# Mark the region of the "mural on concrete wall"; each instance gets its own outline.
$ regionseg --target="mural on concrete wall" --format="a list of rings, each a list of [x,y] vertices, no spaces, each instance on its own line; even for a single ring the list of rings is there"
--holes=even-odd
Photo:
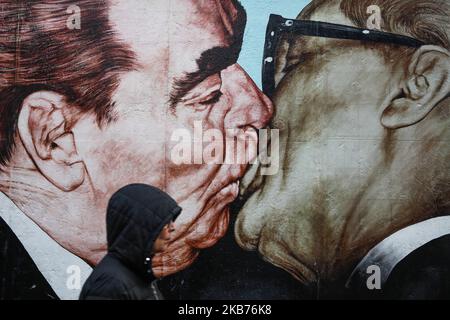
[[[160,292],[168,299],[198,299],[231,298],[275,299],[381,297],[403,298],[450,297],[450,206],[449,87],[450,56],[449,29],[450,2],[446,0],[318,0],[310,2],[296,1],[224,0],[147,1],[139,0],[0,0],[0,299],[77,299],[84,280],[106,252],[105,216],[107,203],[113,192],[130,183],[146,183],[169,192],[183,210],[176,222],[176,234],[166,251],[155,255],[152,262]],[[256,36],[261,38],[258,54],[246,49]],[[264,22],[253,18],[255,8],[265,9]],[[238,61],[241,54],[250,65],[251,78]],[[263,72],[260,80],[254,74],[255,66]]]

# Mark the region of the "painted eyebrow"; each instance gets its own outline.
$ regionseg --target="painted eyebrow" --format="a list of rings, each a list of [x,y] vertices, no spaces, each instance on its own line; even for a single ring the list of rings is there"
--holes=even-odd
[[[225,69],[231,65],[235,64],[238,58],[241,47],[241,43],[239,43],[230,47],[214,47],[203,52],[197,62],[199,68],[198,71],[188,73],[179,78],[175,79],[170,94],[170,104],[172,108],[190,91],[197,85],[203,81],[204,79]]]
[[[237,62],[242,47],[243,37],[247,19],[246,11],[238,0],[232,0],[237,10],[237,15],[233,29],[233,38],[229,47],[214,47],[203,52],[197,61],[198,71],[186,74],[179,78],[175,79],[171,89],[169,101],[171,108],[174,108],[186,94],[205,79],[210,76],[223,70]]]

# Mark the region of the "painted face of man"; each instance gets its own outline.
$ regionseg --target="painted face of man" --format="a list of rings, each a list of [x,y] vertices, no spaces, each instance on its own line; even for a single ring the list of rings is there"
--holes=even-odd
[[[165,225],[157,238],[154,243],[153,249],[152,253],[156,254],[157,253],[165,251],[172,238],[172,235],[175,230],[174,222],[173,221],[166,225]]]
[[[277,86],[274,98],[276,113],[271,126],[280,129],[280,172],[264,179],[240,212],[236,225],[237,240],[246,250],[258,249],[265,259],[283,268],[305,283],[324,283],[348,274],[352,267],[371,247],[398,229],[431,216],[448,211],[449,172],[445,164],[449,159],[448,100],[441,101],[448,93],[448,86],[427,86],[425,80],[417,77],[429,66],[428,79],[449,79],[444,70],[448,67],[448,50],[440,47],[413,49],[414,55],[403,48],[388,46],[384,50],[377,45],[356,41],[290,35],[279,47],[275,77]],[[355,26],[340,9],[340,1],[317,1],[323,5],[317,6],[310,16],[298,18]],[[431,63],[426,56],[435,58],[441,65]],[[418,107],[416,99],[423,100]]]
[[[202,130],[217,129],[223,132],[227,129],[239,129],[250,131],[263,127],[272,115],[271,103],[257,88],[250,78],[236,62],[241,45],[245,20],[243,9],[233,1],[184,1],[170,4],[166,1],[127,1],[116,1],[110,8],[109,16],[117,36],[136,53],[136,69],[121,76],[120,83],[114,96],[116,120],[102,130],[93,124],[93,118],[85,117],[74,129],[80,138],[79,148],[88,170],[96,193],[100,199],[104,199],[120,186],[130,183],[142,182],[159,187],[169,193],[183,208],[183,212],[176,222],[176,229],[164,251],[157,254],[153,259],[154,269],[161,274],[171,273],[187,266],[195,259],[198,249],[209,247],[225,234],[228,224],[228,204],[236,198],[238,190],[238,181],[246,169],[246,164],[176,164],[171,157],[175,142],[171,140],[173,132],[183,129],[193,133],[195,123],[201,123]]]
[[[93,264],[97,263],[106,251],[104,218],[108,200],[115,191],[130,183],[143,183],[156,186],[170,194],[183,209],[165,249],[154,256],[152,261],[155,272],[162,276],[178,271],[193,262],[199,249],[211,246],[223,236],[228,226],[228,204],[237,197],[238,183],[246,168],[246,163],[193,161],[181,164],[173,159],[173,133],[182,130],[193,137],[196,124],[204,132],[212,128],[223,134],[221,141],[226,152],[225,131],[237,129],[254,136],[255,130],[266,125],[272,114],[272,105],[237,63],[246,20],[243,8],[235,0],[199,1],[190,0],[173,2],[167,1],[113,0],[104,8],[93,0],[79,2],[80,29],[68,30],[66,24],[66,6],[71,2],[52,1],[29,12],[30,20],[23,24],[22,45],[32,45],[53,37],[70,37],[62,43],[69,45],[72,39],[83,41],[50,65],[49,60],[58,50],[58,41],[49,42],[48,49],[54,53],[41,58],[52,73],[44,71],[36,75],[32,71],[19,73],[13,86],[20,82],[39,85],[20,92],[25,96],[18,117],[15,148],[7,167],[0,173],[2,190],[30,217],[62,246]],[[109,121],[99,121],[99,113],[92,111],[102,106],[88,105],[106,93],[112,92]],[[78,87],[76,95],[92,97],[91,101],[81,103],[80,96],[74,98],[60,89],[61,85]],[[23,70],[34,69],[36,62],[31,63],[23,57],[21,66]],[[12,2],[11,19],[17,19],[16,6]],[[96,45],[110,48],[108,52],[97,52]],[[94,88],[97,83],[107,83],[103,89]],[[32,33],[31,28],[42,29],[42,33]],[[9,54],[0,56],[8,63]],[[25,186],[20,191],[12,186]],[[26,52],[39,56],[37,51]],[[66,68],[78,71],[69,73]],[[115,72],[114,81],[109,75]],[[97,70],[102,65],[105,72]]]

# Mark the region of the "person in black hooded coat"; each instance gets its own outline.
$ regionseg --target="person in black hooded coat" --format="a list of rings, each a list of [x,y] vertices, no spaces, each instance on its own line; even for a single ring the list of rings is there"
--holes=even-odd
[[[107,225],[107,233],[108,253],[95,268],[85,283],[80,294],[80,300],[112,299],[127,300],[150,300],[159,299],[151,284],[154,279],[151,260],[152,256],[155,251],[155,242],[159,243],[163,229],[171,224],[181,212],[181,208],[177,204],[169,195],[155,187],[141,184],[133,184],[122,188],[113,195],[108,204],[106,221]]]

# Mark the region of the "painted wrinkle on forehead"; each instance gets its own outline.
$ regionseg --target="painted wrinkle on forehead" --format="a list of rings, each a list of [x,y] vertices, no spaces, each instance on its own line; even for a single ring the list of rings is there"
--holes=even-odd
[[[221,25],[227,32],[229,36],[234,36],[235,32],[235,24],[242,13],[242,8],[239,4],[238,6],[236,1],[232,0],[190,0],[188,5],[191,13],[188,17],[195,17],[195,20],[198,20],[198,15],[206,17],[217,22],[216,20],[221,20]]]
[[[340,6],[341,0],[335,0],[331,1],[327,1],[323,4],[318,6],[306,16],[304,10],[298,15],[297,19],[302,19],[306,20],[319,21],[331,23],[340,24],[351,26],[354,26],[350,19],[345,16],[341,10]]]
[[[229,45],[227,33],[222,24],[216,5],[211,5],[210,0],[205,5],[205,1],[187,1],[182,4],[178,5],[171,11],[169,31],[169,44],[170,59],[169,74],[172,79],[181,77],[185,74],[198,71],[197,59],[201,57],[202,53],[214,47],[223,47]]]
[[[171,14],[170,39],[170,62],[169,73],[171,81],[181,78],[187,74],[199,71],[198,59],[205,53],[213,49],[230,47],[235,43],[237,50],[241,43],[246,17],[245,12],[241,7],[234,4],[234,1],[219,1],[213,0],[191,1],[183,3],[180,11],[180,7]]]
[[[218,11],[222,20],[223,25],[226,30],[231,38],[234,36],[235,30],[235,26],[234,26],[238,17],[238,10],[231,0],[215,0],[216,3],[218,8]]]
[[[137,63],[142,66],[149,67],[147,66],[155,67],[154,61],[159,61],[165,56],[169,44],[168,33],[168,22],[170,10],[168,3],[161,1],[123,0],[117,0],[110,3],[108,17],[116,38],[120,41],[129,46],[132,51],[136,54]]]
[[[243,33],[243,28],[240,19],[246,16],[241,6],[238,6],[235,1],[227,0],[192,0],[182,5],[184,6],[183,10],[178,9],[173,17],[179,28],[188,26],[199,29],[200,33],[195,36],[203,35],[207,37],[217,38],[229,45],[238,36]]]
[[[172,5],[170,12],[170,33],[175,36],[176,35],[182,36],[183,35],[187,41],[191,39],[186,38],[186,33],[189,33],[192,37],[199,38],[210,37],[211,35],[223,37],[224,33],[211,32],[212,28],[219,30],[222,28],[217,6],[214,2],[201,0],[190,0],[180,3],[177,2]]]

